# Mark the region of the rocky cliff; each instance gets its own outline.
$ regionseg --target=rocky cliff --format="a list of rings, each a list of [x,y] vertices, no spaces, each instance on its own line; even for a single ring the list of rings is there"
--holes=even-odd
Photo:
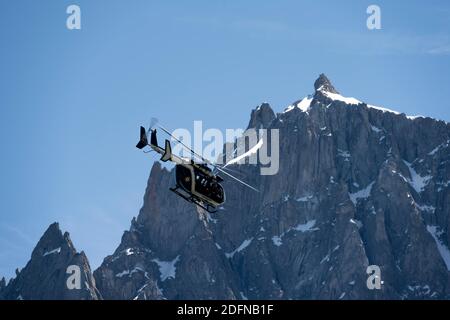
[[[226,203],[214,214],[209,214],[169,192],[172,173],[156,162],[151,170],[142,208],[114,253],[105,259],[92,278],[87,260],[83,253],[76,253],[67,234],[62,235],[57,225],[52,225],[39,242],[28,265],[7,285],[0,280],[0,298],[13,299],[95,299],[101,296],[107,299],[450,299],[450,124],[430,118],[412,117],[341,95],[324,74],[314,82],[314,93],[297,101],[276,115],[266,102],[253,110],[248,128],[278,129],[280,140],[280,169],[277,175],[261,176],[258,165],[235,165],[231,167],[239,177],[259,189],[259,194],[225,177]],[[65,287],[67,265],[76,264],[82,268],[84,291],[68,291]],[[368,265],[380,266],[381,289],[368,289]]]
[[[61,299],[80,300],[91,300],[100,298],[100,294],[96,288],[89,264],[84,252],[78,253],[74,247],[67,232],[62,234],[58,224],[54,222],[47,230],[39,241],[32,253],[30,261],[27,264],[21,271],[16,270],[16,277],[9,282],[7,286],[4,282],[4,278],[0,283],[0,298],[11,300],[57,300]],[[79,271],[79,281],[80,285],[79,289],[67,285],[68,280],[71,281],[70,276],[74,274],[71,269],[67,270],[69,266],[76,266]]]
[[[151,171],[142,209],[117,249],[94,273],[97,285],[105,298],[114,299],[377,299],[448,298],[450,293],[449,271],[450,265],[449,237],[450,217],[450,124],[429,118],[412,117],[341,96],[324,74],[314,82],[314,93],[294,103],[276,116],[268,104],[264,104],[252,111],[249,127],[280,129],[280,170],[276,176],[261,176],[256,165],[237,165],[233,167],[246,181],[260,189],[260,194],[227,180],[224,184],[228,199],[217,213],[209,215],[168,191],[171,173],[155,162]],[[366,269],[371,264],[381,268],[382,289],[368,290]]]

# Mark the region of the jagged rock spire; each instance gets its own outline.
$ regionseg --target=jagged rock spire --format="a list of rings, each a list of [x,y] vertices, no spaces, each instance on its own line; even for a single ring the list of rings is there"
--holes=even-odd
[[[251,128],[267,128],[268,126],[276,117],[274,112],[269,104],[265,102],[256,108],[257,109],[252,110],[250,120],[248,125],[248,129]]]
[[[331,83],[330,81],[324,73],[320,74],[318,78],[314,83],[314,87],[316,91],[326,91],[332,93],[339,93],[334,87]]]
[[[1,292],[6,286],[6,281],[5,277],[2,277],[0,281],[0,294]]]
[[[17,269],[15,278],[10,281],[5,288],[4,281],[0,281],[0,299],[13,300],[19,299],[28,300],[47,300],[64,299],[87,300],[98,299],[101,297],[95,285],[95,281],[92,275],[88,260],[83,252],[78,253],[74,247],[67,232],[63,234],[58,223],[53,223],[48,228],[39,241],[32,253],[31,258],[23,269]],[[80,288],[69,288],[67,284],[69,275],[67,271],[69,267],[77,267]]]

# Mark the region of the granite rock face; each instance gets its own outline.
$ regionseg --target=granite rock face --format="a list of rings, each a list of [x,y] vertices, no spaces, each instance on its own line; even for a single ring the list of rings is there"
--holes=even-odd
[[[334,87],[326,76],[326,75],[322,73],[319,76],[314,83],[314,88],[316,92],[323,91],[327,92],[334,93],[338,94],[339,93]]]
[[[3,279],[0,283],[0,298],[8,300],[95,300],[101,297],[95,286],[95,281],[92,275],[88,260],[83,252],[78,253],[74,247],[67,232],[62,234],[58,224],[54,222],[47,230],[39,241],[32,253],[31,259],[21,271],[16,270],[16,277],[10,280],[6,287]],[[80,289],[75,288],[70,291],[67,282],[73,272],[66,273],[69,266],[77,266],[80,271]]]
[[[0,281],[0,300],[4,299],[3,298],[3,293],[6,287],[6,281],[4,277],[2,277],[2,279]]]
[[[450,232],[450,125],[445,122],[423,117],[414,118],[341,96],[324,74],[314,84],[315,92],[276,115],[267,103],[252,111],[249,128],[279,129],[280,135],[280,171],[274,176],[261,176],[258,165],[236,165],[230,166],[247,182],[262,191],[257,193],[225,178],[226,202],[216,214],[209,214],[169,192],[172,173],[155,163],[151,171],[142,209],[117,249],[94,273],[98,288],[105,299],[415,299],[450,298]],[[366,269],[371,264],[381,268],[381,289],[368,290]]]
[[[230,262],[216,246],[212,232],[208,226],[208,216],[202,216],[197,208],[183,200],[168,190],[172,180],[168,171],[156,163],[152,169],[144,199],[144,204],[137,219],[133,219],[130,231],[125,232],[120,245],[112,256],[108,256],[104,261],[101,267],[94,272],[97,285],[105,299],[179,299],[188,297],[192,299],[235,299],[238,286],[229,276],[233,274]]]
[[[210,214],[170,192],[174,173],[155,163],[150,173],[142,208],[125,233],[119,246],[92,275],[84,252],[77,253],[67,233],[63,235],[56,224],[51,225],[37,245],[27,266],[7,285],[4,280],[0,281],[0,299],[184,299],[450,299],[450,124],[430,118],[412,117],[341,96],[323,73],[314,83],[314,93],[295,102],[282,113],[275,114],[266,102],[252,111],[248,128],[279,129],[280,170],[276,175],[266,176],[260,174],[260,165],[230,165],[233,173],[261,191],[256,192],[225,177],[226,202],[215,214]],[[81,267],[83,290],[66,290],[67,267],[74,264]],[[368,289],[367,267],[378,266],[382,283],[380,289]]]
[[[263,103],[251,112],[250,120],[248,126],[248,128],[267,128],[270,124],[276,117],[275,113],[274,112],[268,103]]]

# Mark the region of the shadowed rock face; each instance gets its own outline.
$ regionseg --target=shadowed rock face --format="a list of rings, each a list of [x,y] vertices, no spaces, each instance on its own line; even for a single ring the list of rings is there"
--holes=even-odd
[[[16,277],[10,281],[5,288],[4,282],[0,280],[0,298],[11,300],[23,299],[24,300],[57,300],[62,299],[85,300],[99,299],[100,296],[98,291],[95,287],[95,281],[92,275],[89,264],[84,252],[78,253],[74,247],[67,232],[63,235],[57,223],[53,223],[47,230],[42,237],[33,251],[30,261],[27,264],[21,271],[16,270]],[[67,280],[70,275],[66,273],[67,267],[73,265],[80,267],[80,277],[81,289],[69,290],[66,284]]]
[[[268,103],[263,103],[254,110],[252,110],[249,123],[248,128],[267,128],[267,126],[277,117]]]
[[[6,281],[4,277],[2,277],[2,279],[0,281],[0,300],[4,299],[3,298],[3,293],[6,287]]]
[[[125,232],[122,238],[122,242],[113,255],[106,258],[101,267],[94,272],[97,284],[105,299],[174,299],[188,297],[195,299],[234,299],[238,287],[230,277],[233,273],[229,262],[215,245],[214,236],[210,230],[206,221],[199,220],[199,214],[195,206],[189,204],[168,190],[172,180],[169,172],[156,163],[152,169],[144,199],[144,205],[137,219],[133,219],[130,231]]]
[[[314,88],[316,91],[321,90],[328,92],[335,93],[339,93],[334,87],[324,73],[320,74],[318,79],[314,82]]]
[[[7,285],[4,280],[0,280],[0,299],[96,299],[102,297],[108,299],[431,299],[450,299],[450,231],[450,124],[428,118],[414,118],[368,105],[340,95],[325,75],[320,75],[314,85],[314,94],[296,102],[282,113],[275,114],[267,103],[252,111],[248,128],[278,129],[280,138],[280,170],[276,176],[261,176],[259,166],[237,165],[230,166],[238,176],[259,189],[259,194],[227,178],[223,184],[228,200],[215,214],[209,214],[171,193],[172,173],[155,162],[150,174],[142,208],[137,218],[133,218],[130,230],[125,232],[119,246],[94,273],[94,282],[85,253],[77,253],[67,233],[63,235],[56,224],[51,225],[37,245],[27,266]],[[66,290],[67,267],[73,264],[80,266],[82,277],[82,290]],[[370,265],[380,266],[382,283],[380,290],[368,290],[366,269]]]
[[[280,129],[280,172],[273,176],[260,176],[258,166],[244,165],[232,166],[246,182],[258,187],[261,192],[257,193],[227,179],[223,184],[227,194],[227,202],[217,213],[209,215],[170,192],[171,173],[156,163],[152,168],[140,213],[122,239],[120,246],[94,273],[97,285],[105,298],[112,299],[372,299],[450,298],[449,275],[450,261],[444,262],[448,252],[450,219],[450,127],[447,123],[427,118],[408,119],[405,115],[381,110],[340,96],[324,74],[314,84],[316,90],[307,105],[299,100],[289,111],[275,115],[268,104],[264,104],[252,112],[249,127]],[[377,264],[381,269],[382,286],[380,290],[368,290],[366,267]]]

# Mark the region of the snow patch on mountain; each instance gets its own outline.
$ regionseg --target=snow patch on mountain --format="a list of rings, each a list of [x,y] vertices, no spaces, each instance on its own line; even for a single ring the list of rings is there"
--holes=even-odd
[[[171,278],[174,279],[176,274],[176,266],[175,266],[178,261],[179,261],[179,254],[176,258],[171,261],[162,261],[158,259],[153,259],[152,261],[156,263],[158,265],[160,273],[160,281],[164,281]]]
[[[238,163],[242,160],[258,152],[258,150],[262,147],[264,140],[262,137],[260,139],[251,149],[239,156],[230,160],[229,162],[224,165],[224,167],[226,167],[232,164]]]
[[[421,115],[417,115],[413,116],[407,116],[408,119],[413,120],[420,118],[426,118],[425,116]]]
[[[302,111],[304,112],[308,112],[311,104],[312,99],[313,101],[313,96],[309,95],[306,97],[305,97],[299,102],[289,106],[285,109],[283,113],[285,113],[291,111],[296,108],[298,108]]]
[[[330,92],[326,90],[323,85],[315,91],[320,91],[323,95],[330,99],[334,101],[340,101],[345,103],[349,105],[357,105],[364,104],[369,108],[378,110],[384,112],[388,112],[398,115],[402,114],[400,112],[387,108],[370,104],[367,104],[353,97],[346,97],[338,93],[334,92]],[[297,108],[304,112],[308,113],[310,109],[312,101],[314,97],[313,95],[309,95],[300,100],[300,101],[288,106],[282,113],[286,113],[291,111]],[[421,115],[408,116],[407,114],[406,118],[413,120],[420,118],[427,118]],[[371,125],[371,129],[375,132],[379,133],[384,130]],[[325,107],[329,108],[330,104]]]
[[[424,212],[426,212],[435,213],[436,209],[434,206],[428,205],[418,205],[416,202],[416,207],[420,210]]]
[[[302,232],[313,231],[319,230],[318,228],[314,228],[315,224],[316,224],[316,220],[310,220],[303,224],[299,224],[295,227],[291,229],[293,230]]]
[[[450,140],[447,140],[447,141],[439,145],[427,154],[431,156],[432,156],[442,149],[443,148],[445,148],[449,146],[450,142]]]
[[[119,278],[126,276],[127,276],[131,277],[134,273],[141,272],[147,273],[143,269],[139,267],[135,267],[134,269],[130,270],[125,270],[121,272],[116,274],[115,276]]]
[[[337,149],[337,152],[338,156],[339,156],[345,159],[344,161],[349,161],[349,159],[351,156],[350,152],[345,150]]]
[[[411,178],[407,180],[409,181],[409,183],[413,189],[414,189],[419,193],[423,191],[426,186],[432,178],[430,175],[422,176],[417,173],[412,166],[412,164],[404,160],[403,162],[405,163],[409,170]]]
[[[438,182],[435,184],[439,186],[437,191],[440,192],[446,188],[450,185],[450,180],[443,182]]]
[[[351,221],[349,222],[356,225],[358,229],[361,229],[363,226],[362,222],[356,219],[351,218],[349,221]]]
[[[251,243],[253,240],[253,238],[251,238],[243,241],[240,246],[233,251],[229,253],[225,253],[225,255],[227,258],[231,258],[237,253],[242,251],[248,247]]]
[[[367,107],[374,109],[379,110],[383,112],[388,112],[393,113],[399,115],[400,113],[400,112],[393,110],[383,107],[367,104]]]
[[[276,246],[281,246],[282,244],[282,237],[280,236],[273,236],[272,239],[273,244]]]
[[[360,199],[365,199],[369,197],[372,189],[374,182],[372,182],[364,188],[354,193],[349,193],[350,200],[352,201],[355,206],[357,205],[357,201]]]
[[[371,125],[371,130],[377,133],[382,132],[382,129],[379,128],[375,126]]]
[[[61,251],[61,247],[59,247],[55,249],[44,253],[43,255],[44,257],[49,255],[58,253],[58,255]]]
[[[300,197],[295,200],[298,202],[306,202],[310,201],[313,197],[313,195],[309,195],[301,197]]]
[[[353,97],[345,97],[337,93],[334,93],[326,91],[319,87],[318,91],[320,91],[327,97],[332,100],[337,101],[341,101],[347,104],[352,105],[357,105],[365,103]],[[384,112],[388,112],[400,115],[401,113],[397,111],[383,107],[369,104],[366,104],[368,108],[370,108],[378,110]],[[420,115],[416,115],[412,116],[406,116],[408,119],[413,120],[419,118],[425,118],[424,116]]]
[[[272,241],[275,246],[280,246],[283,244],[282,239],[285,235],[291,231],[305,232],[309,232],[318,231],[319,229],[318,227],[314,227],[316,223],[316,220],[310,220],[305,223],[301,223],[297,225],[294,227],[288,229],[280,235],[276,235],[272,237]]]
[[[435,241],[439,252],[447,267],[447,270],[450,271],[450,251],[448,247],[440,240],[440,238],[443,232],[439,230],[437,226],[432,226],[428,225],[427,227],[427,231],[431,234]]]
[[[343,102],[347,104],[353,105],[357,105],[362,103],[362,102],[352,97],[345,97],[341,95],[336,93],[332,93],[327,91],[321,90],[321,91],[324,95],[332,100],[342,101]]]

